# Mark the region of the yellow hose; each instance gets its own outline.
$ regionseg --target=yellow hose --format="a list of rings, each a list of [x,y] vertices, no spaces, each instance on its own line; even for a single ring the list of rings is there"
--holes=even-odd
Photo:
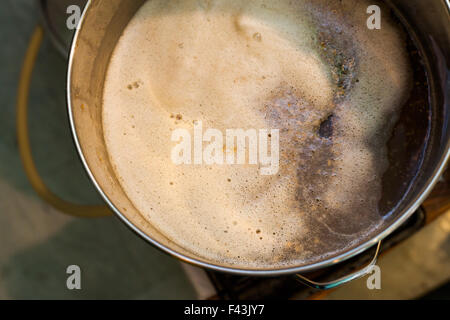
[[[20,75],[17,100],[17,117],[16,121],[19,153],[24,167],[25,172],[33,188],[40,197],[56,209],[69,215],[80,217],[101,217],[111,215],[111,212],[107,206],[103,205],[83,205],[73,204],[62,199],[53,193],[45,184],[38,172],[33,160],[31,147],[29,139],[28,124],[28,98],[31,80],[34,67],[43,38],[44,33],[42,27],[38,25],[34,31],[27,50]]]

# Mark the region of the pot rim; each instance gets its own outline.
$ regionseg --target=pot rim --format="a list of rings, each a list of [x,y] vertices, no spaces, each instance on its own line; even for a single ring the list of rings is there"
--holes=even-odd
[[[411,203],[393,223],[373,238],[346,252],[319,262],[314,263],[301,266],[275,269],[243,269],[215,264],[188,257],[158,242],[142,231],[130,221],[126,217],[111,201],[101,188],[89,167],[80,145],[73,117],[71,98],[71,85],[72,67],[79,35],[87,11],[92,3],[92,0],[88,0],[81,17],[78,28],[77,28],[71,45],[68,65],[66,94],[68,115],[71,129],[76,148],[83,165],[90,179],[102,198],[111,209],[128,227],[142,238],[157,248],[170,255],[182,261],[198,267],[210,269],[214,271],[222,272],[244,276],[280,276],[308,272],[331,266],[349,259],[365,251],[379,242],[389,235],[401,225],[415,212],[430,193],[442,175],[447,163],[450,158],[450,143],[447,143],[446,149],[432,175],[428,180],[425,187],[421,190]],[[444,2],[450,11],[450,5],[448,0]]]

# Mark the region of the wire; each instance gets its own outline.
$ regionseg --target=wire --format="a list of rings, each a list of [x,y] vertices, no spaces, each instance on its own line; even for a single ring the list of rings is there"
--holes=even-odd
[[[22,67],[19,83],[16,110],[17,108],[16,120],[18,144],[19,152],[24,168],[26,174],[33,188],[39,196],[53,207],[58,210],[69,215],[80,217],[101,217],[111,215],[111,212],[106,205],[80,205],[67,202],[56,195],[48,188],[39,174],[34,162],[29,138],[28,123],[28,104],[29,92],[33,71],[43,38],[44,32],[42,27],[39,24],[35,29],[31,38]]]

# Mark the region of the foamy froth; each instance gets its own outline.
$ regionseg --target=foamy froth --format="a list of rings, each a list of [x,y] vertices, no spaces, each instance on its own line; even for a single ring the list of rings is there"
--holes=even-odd
[[[237,267],[262,269],[297,265],[311,262],[349,247],[359,238],[374,231],[382,223],[377,207],[381,194],[381,177],[387,166],[386,143],[409,88],[410,73],[403,32],[390,20],[388,12],[382,11],[382,30],[368,30],[366,8],[374,2],[350,0],[337,1],[189,0],[153,0],[145,3],[129,24],[117,45],[110,63],[104,90],[103,121],[105,138],[111,162],[123,188],[135,206],[149,222],[171,240],[194,254],[210,261]],[[192,131],[194,120],[202,120],[204,128],[215,128],[224,132],[228,128],[280,129],[280,170],[276,176],[263,176],[256,165],[175,165],[171,160],[171,132],[179,127]]]

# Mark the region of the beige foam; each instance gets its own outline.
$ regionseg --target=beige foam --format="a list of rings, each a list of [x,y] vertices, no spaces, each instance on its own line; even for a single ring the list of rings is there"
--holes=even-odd
[[[376,201],[379,197],[381,175],[386,166],[385,144],[387,136],[372,139],[374,133],[385,125],[388,132],[393,124],[385,119],[387,114],[396,114],[407,91],[409,70],[403,44],[403,36],[388,18],[383,21],[383,30],[373,32],[365,28],[367,1],[335,1],[274,1],[175,1],[157,0],[147,2],[131,21],[117,45],[108,70],[104,94],[103,119],[105,139],[111,161],[125,191],[134,204],[150,222],[169,238],[188,250],[211,261],[249,268],[268,268],[302,264],[318,252],[309,246],[320,241],[313,229],[318,222],[341,237],[340,249],[349,245],[359,236],[374,229],[380,222],[376,209]],[[291,128],[286,132],[281,131],[280,140],[282,150],[279,176],[261,176],[257,166],[246,165],[240,166],[218,165],[211,166],[176,165],[171,162],[171,134],[174,129],[185,128],[192,131],[194,120],[202,120],[204,128],[226,129],[231,128]],[[337,89],[331,70],[317,39],[320,30],[338,24],[344,35],[354,41],[350,46],[356,52],[358,79],[343,100],[336,102]],[[337,209],[345,219],[355,219],[354,202],[363,203],[366,208],[365,221],[358,232],[347,234],[328,224],[327,219]],[[316,165],[314,157],[306,159],[302,155],[315,146],[329,152],[332,165],[322,176],[311,177],[304,174]],[[336,115],[335,132],[332,143],[317,137],[317,127],[331,111]],[[323,26],[322,16],[349,9],[353,13],[349,18],[337,14],[328,20],[328,26]],[[296,112],[284,113],[286,99],[293,99]],[[375,153],[364,144],[370,138],[380,151]],[[305,167],[299,170],[302,160]],[[324,256],[334,253],[325,251]]]

